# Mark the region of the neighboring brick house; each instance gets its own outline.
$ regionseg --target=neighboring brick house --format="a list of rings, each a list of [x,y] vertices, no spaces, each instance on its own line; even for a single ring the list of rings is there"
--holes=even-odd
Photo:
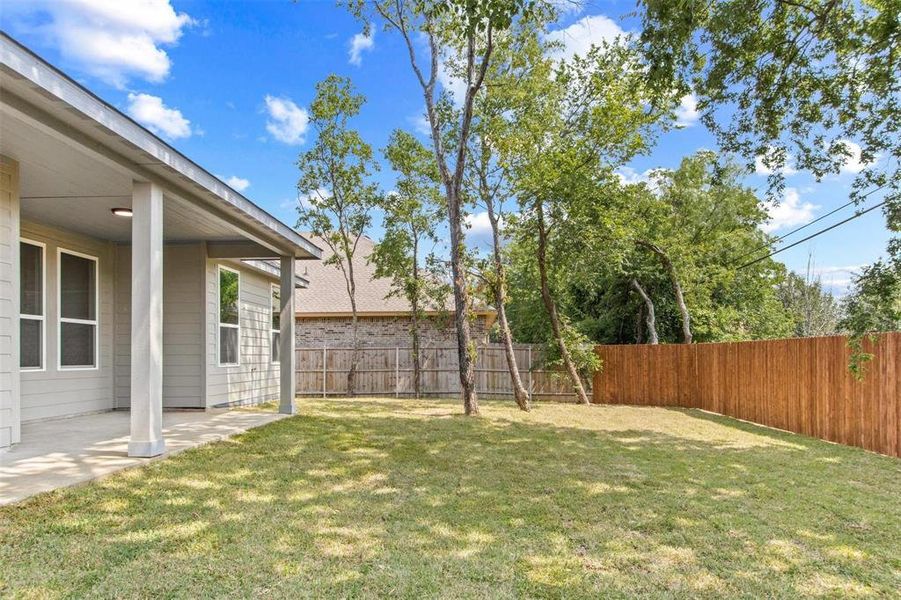
[[[343,274],[337,266],[324,264],[332,254],[323,241],[315,236],[303,234],[323,251],[322,261],[306,261],[298,267],[298,273],[310,282],[308,289],[298,289],[295,295],[297,316],[296,343],[298,348],[323,347],[350,347],[352,343],[352,316],[350,303]],[[359,333],[361,346],[410,346],[411,307],[403,297],[389,296],[392,284],[388,278],[375,278],[375,266],[367,260],[373,251],[375,242],[363,236],[359,241],[357,255],[354,260]],[[420,327],[422,346],[452,346],[456,344],[456,335],[453,323],[453,297],[449,296],[442,310],[428,310]],[[495,320],[495,310],[479,306],[474,312],[472,331],[474,340],[479,343],[488,342],[488,332]]]

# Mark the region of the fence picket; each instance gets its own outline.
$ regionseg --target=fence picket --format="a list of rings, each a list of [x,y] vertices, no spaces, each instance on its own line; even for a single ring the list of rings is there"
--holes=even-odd
[[[598,346],[596,350],[603,362],[603,369],[594,376],[593,401],[597,403],[672,406],[699,408],[798,433],[895,456],[901,457],[901,392],[898,381],[901,362],[901,332],[879,334],[873,342],[865,341],[865,349],[875,355],[867,366],[864,381],[856,381],[848,370],[849,350],[845,336],[687,345],[666,345]]]
[[[361,347],[357,371],[356,395],[393,396],[412,396],[413,353],[410,347]],[[297,364],[296,393],[301,396],[320,395],[324,396],[344,395],[346,391],[346,374],[350,364],[351,353],[349,348],[296,348]],[[421,389],[424,396],[455,395],[460,393],[457,347],[431,346],[421,349]],[[475,370],[476,391],[484,397],[513,397],[513,389],[503,345],[498,344],[477,346],[477,360]],[[538,364],[533,362],[533,349],[531,345],[515,345],[515,351],[520,374],[528,379],[529,393],[539,400],[575,400],[567,379],[558,370],[535,368]]]

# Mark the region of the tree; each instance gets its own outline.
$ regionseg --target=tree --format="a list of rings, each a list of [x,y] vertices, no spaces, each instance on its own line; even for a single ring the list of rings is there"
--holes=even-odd
[[[901,257],[897,253],[888,261],[879,260],[867,267],[854,279],[852,289],[842,303],[845,315],[841,323],[842,327],[857,334],[850,339],[851,359],[849,365],[851,372],[859,379],[863,378],[867,362],[873,358],[872,354],[864,351],[863,340],[878,331],[901,331],[901,264]]]
[[[635,278],[632,278],[630,283],[642,299],[644,303],[645,308],[643,312],[645,316],[646,320],[648,332],[648,343],[654,345],[658,344],[659,340],[656,328],[656,319],[655,308],[653,302],[644,289]]]
[[[782,189],[786,166],[811,172],[818,180],[829,173],[837,173],[848,163],[858,172],[850,197],[859,202],[878,192],[884,195],[888,229],[896,233],[888,243],[888,259],[880,268],[894,271],[889,277],[874,277],[869,291],[882,297],[881,303],[890,305],[897,290],[891,282],[901,278],[901,171],[901,103],[898,96],[901,91],[901,35],[898,23],[899,5],[896,0],[853,1],[849,0],[757,0],[751,4],[743,0],[641,0],[643,28],[640,38],[648,62],[651,86],[669,88],[677,79],[682,90],[698,93],[703,122],[715,133],[723,150],[751,161],[760,160],[771,172],[771,193]],[[867,320],[851,320],[850,326],[866,326]],[[865,330],[852,330],[858,338]]]
[[[436,227],[444,215],[443,200],[439,186],[439,178],[433,156],[413,135],[395,129],[384,152],[392,167],[400,176],[396,183],[396,193],[387,194],[382,198],[381,207],[384,212],[384,234],[370,258],[376,265],[375,276],[391,278],[392,294],[404,297],[410,304],[414,394],[419,399],[421,391],[421,357],[420,324],[429,305],[444,307],[449,288],[432,266],[438,263],[433,254],[424,255],[428,243],[434,244],[438,241]]]
[[[503,344],[515,400],[521,410],[530,411],[530,397],[521,380],[510,327],[506,312],[507,296],[507,270],[503,248],[503,230],[507,203],[515,200],[511,168],[501,158],[496,146],[511,136],[517,123],[506,115],[510,111],[519,108],[524,98],[533,69],[541,69],[547,60],[535,29],[530,27],[518,27],[500,37],[496,43],[495,58],[486,73],[485,84],[492,92],[478,97],[474,107],[476,118],[468,149],[467,173],[465,190],[477,205],[485,209],[492,232],[491,258],[480,271],[490,291],[489,302],[495,306],[499,333]],[[541,76],[548,76],[545,70]]]
[[[584,56],[576,56],[568,61],[545,61],[544,70],[533,69],[528,88],[521,92],[525,100],[513,113],[515,121],[514,134],[503,147],[503,160],[511,165],[515,176],[519,213],[515,222],[518,243],[531,246],[534,239],[532,258],[537,266],[537,285],[553,341],[580,402],[589,402],[569,341],[584,346],[582,338],[560,311],[554,271],[563,265],[577,277],[584,274],[583,266],[608,260],[608,254],[617,247],[615,240],[622,237],[623,224],[614,221],[606,208],[614,199],[604,196],[605,185],[615,168],[648,147],[655,131],[672,107],[672,99],[658,98],[650,102],[642,66],[633,49],[627,43],[617,42],[593,48]],[[566,256],[551,257],[563,247],[554,243],[557,237],[568,241]],[[590,361],[594,353],[582,353]]]
[[[813,273],[813,259],[809,256],[807,272],[804,276],[791,272],[786,273],[784,280],[777,285],[777,295],[792,317],[794,322],[793,336],[803,337],[833,335],[838,332],[842,311],[839,303],[834,296],[823,288],[821,278]]]
[[[590,340],[602,343],[643,343],[652,306],[658,341],[667,343],[684,341],[683,316],[674,293],[671,278],[658,256],[635,243],[638,239],[663,247],[677,272],[685,306],[691,309],[692,337],[699,342],[754,339],[790,336],[794,322],[775,292],[784,270],[771,258],[742,269],[739,256],[768,247],[769,239],[758,227],[767,219],[756,195],[742,185],[743,171],[738,165],[721,167],[719,158],[708,152],[684,158],[677,170],[660,170],[647,182],[628,184],[613,176],[597,182],[594,191],[584,193],[591,200],[569,205],[566,218],[559,221],[560,232],[549,241],[550,265],[565,264],[565,269],[551,269],[548,277],[562,316]],[[533,316],[541,310],[542,303],[538,296],[539,278],[534,261],[537,242],[518,238],[510,251],[511,320],[515,323],[514,336],[519,341],[539,341],[549,325]],[[631,281],[636,280],[648,298],[637,292]]]
[[[370,6],[386,28],[394,31],[402,37],[408,53],[410,66],[422,91],[436,161],[445,193],[450,241],[450,252],[461,386],[465,415],[479,415],[479,410],[474,381],[475,350],[470,329],[471,298],[467,283],[465,238],[463,230],[464,204],[462,189],[475,98],[479,94],[494,51],[494,35],[510,27],[518,15],[529,11],[532,4],[529,0],[444,0],[430,3],[419,0],[375,0],[370,4],[361,0],[346,0],[346,4],[355,15],[368,18],[364,11]],[[465,91],[452,125],[438,109],[439,100],[438,77],[441,63],[449,58],[463,65]],[[421,65],[418,55],[421,48],[417,36],[422,36],[426,43],[426,66]],[[453,143],[448,147],[446,134],[449,127],[455,133]]]
[[[301,176],[298,185],[299,192],[306,200],[300,202],[298,226],[308,228],[312,234],[320,238],[332,253],[326,261],[340,270],[344,278],[352,312],[352,358],[347,377],[348,396],[355,394],[355,377],[359,354],[358,324],[354,262],[359,241],[371,223],[371,214],[378,201],[378,187],[368,180],[378,168],[370,147],[355,130],[349,129],[348,120],[358,114],[366,98],[356,93],[349,79],[331,75],[316,85],[316,96],[310,107],[310,123],[317,134],[317,139],[310,150],[301,154],[298,161]]]

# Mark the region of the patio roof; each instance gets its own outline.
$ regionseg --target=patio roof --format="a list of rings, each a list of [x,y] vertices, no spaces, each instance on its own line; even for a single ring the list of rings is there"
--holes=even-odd
[[[322,252],[316,245],[227,185],[142,126],[85,88],[4,33],[0,32],[0,94],[2,98],[0,117],[9,122],[20,122],[60,141],[99,162],[109,166],[123,178],[130,176],[159,184],[166,190],[167,197],[175,199],[174,209],[187,214],[189,222],[201,208],[203,215],[239,226],[242,236],[268,249],[275,255],[289,253],[300,259],[319,259]],[[194,207],[193,213],[187,209],[190,204]]]

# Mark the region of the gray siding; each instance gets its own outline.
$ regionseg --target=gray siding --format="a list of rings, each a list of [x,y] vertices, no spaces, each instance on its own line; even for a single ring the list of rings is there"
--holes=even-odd
[[[228,404],[252,404],[279,399],[279,365],[272,363],[270,346],[271,332],[271,315],[270,311],[271,285],[276,281],[231,261],[208,260],[206,271],[207,305],[207,407]],[[219,367],[218,356],[218,264],[240,271],[240,364],[236,366]]]
[[[46,350],[45,369],[41,371],[22,371],[21,376],[21,410],[22,422],[107,410],[114,408],[113,385],[114,360],[113,355],[113,329],[114,246],[109,242],[30,222],[22,221],[21,236],[46,244],[46,294],[45,330]],[[98,324],[99,330],[98,368],[81,370],[60,370],[58,366],[58,272],[57,253],[59,247],[98,258],[99,304]]]
[[[20,410],[18,338],[19,330],[19,216],[18,163],[0,155],[0,449],[20,441]]]
[[[204,361],[203,341],[204,337],[204,281],[205,255],[202,243],[189,244],[168,244],[164,247],[163,292],[163,406],[171,408],[203,407]],[[130,405],[130,363],[131,359],[130,330],[131,298],[131,248],[127,245],[119,245],[117,251],[116,284],[116,365],[115,374],[116,406],[122,408]]]

